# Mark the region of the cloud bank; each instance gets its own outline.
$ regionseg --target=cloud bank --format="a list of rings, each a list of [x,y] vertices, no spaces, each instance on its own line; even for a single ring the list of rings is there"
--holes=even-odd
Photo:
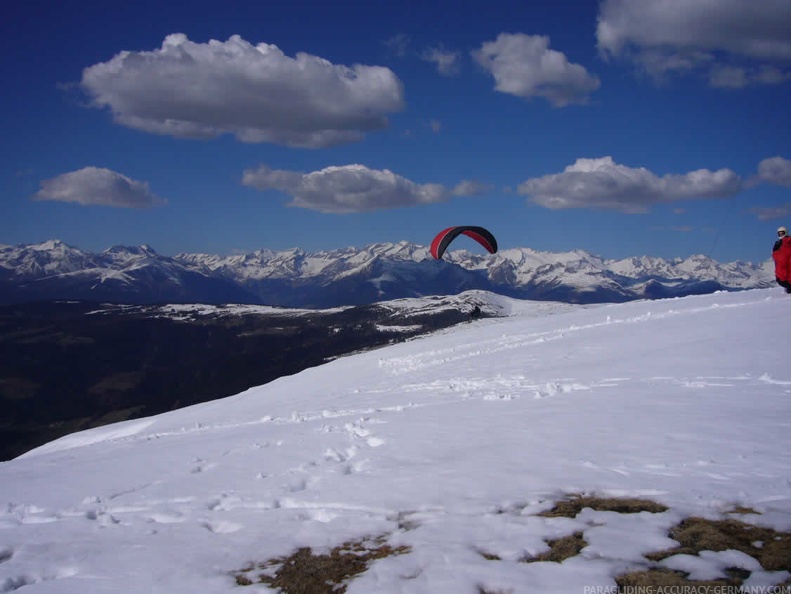
[[[495,41],[485,42],[479,49],[472,52],[473,59],[495,78],[497,91],[525,98],[542,97],[556,107],[586,103],[589,95],[600,87],[600,81],[596,76],[592,75],[581,65],[571,63],[563,53],[549,48],[549,38],[545,36],[501,33]]]
[[[188,138],[210,138],[230,133],[242,142],[263,142],[295,147],[318,148],[361,140],[365,133],[386,128],[388,115],[404,108],[403,84],[389,68],[356,64],[351,67],[333,64],[322,58],[304,53],[289,58],[277,46],[262,43],[255,46],[236,35],[223,42],[213,40],[204,44],[192,42],[182,33],[167,36],[160,49],[147,52],[121,52],[110,60],[84,69],[80,85],[96,108],[109,108],[118,124],[152,133]]]
[[[714,172],[702,169],[680,175],[670,174],[660,177],[644,168],[632,168],[615,163],[610,156],[594,159],[579,159],[560,173],[529,179],[518,186],[518,193],[529,196],[531,202],[550,209],[590,208],[609,209],[629,213],[645,213],[652,204],[689,199],[708,199],[729,197],[741,192],[743,185],[741,178],[731,170],[723,169]]]
[[[92,205],[129,208],[146,208],[163,204],[167,202],[152,194],[147,183],[133,180],[121,174],[105,168],[86,167],[79,170],[57,176],[41,182],[41,188],[31,199],[36,200],[45,200],[77,203],[83,205]]]
[[[476,182],[464,181],[451,189],[439,184],[418,184],[387,170],[375,170],[357,164],[342,166],[333,166],[309,173],[272,169],[265,165],[244,172],[242,184],[262,191],[277,190],[291,196],[290,206],[336,214],[367,212],[378,210],[444,202],[455,196],[470,196],[481,192],[485,188]]]
[[[625,58],[659,79],[670,74],[698,72],[704,75],[711,86],[734,88],[757,84],[776,84],[791,79],[791,3],[786,0],[697,0],[693,2],[653,2],[642,0],[604,0],[600,6],[596,33],[600,53],[605,57]]]

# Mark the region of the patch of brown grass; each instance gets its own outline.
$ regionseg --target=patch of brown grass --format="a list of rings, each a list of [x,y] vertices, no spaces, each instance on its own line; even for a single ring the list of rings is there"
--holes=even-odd
[[[676,586],[690,587],[689,592],[697,591],[698,586],[704,588],[715,586],[722,588],[729,586],[734,587],[741,584],[741,580],[731,579],[696,581],[688,579],[686,573],[665,569],[651,569],[649,570],[628,573],[614,578],[620,591],[639,591],[645,594],[658,593],[669,587]]]
[[[698,555],[703,550],[713,551],[738,550],[756,559],[765,571],[791,571],[791,534],[752,525],[733,519],[719,520],[709,520],[693,516],[684,520],[670,530],[668,536],[680,543],[678,547],[644,555],[648,560],[659,561],[678,554]],[[620,590],[627,590],[631,587],[639,587],[647,594],[671,586],[705,587],[709,586],[728,587],[739,587],[750,575],[750,571],[734,567],[725,570],[726,576],[720,579],[704,581],[689,580],[687,573],[661,568],[633,572],[619,576],[615,580]],[[747,508],[737,508],[732,513],[757,513]],[[789,582],[777,585],[781,587],[789,584]]]
[[[550,550],[537,556],[524,559],[523,562],[539,562],[546,561],[559,563],[569,558],[577,555],[588,543],[584,540],[582,532],[575,532],[574,534],[556,539],[547,540],[546,542],[549,546]]]
[[[791,571],[791,534],[776,531],[772,529],[752,525],[732,519],[714,521],[696,517],[692,517],[684,520],[669,531],[669,537],[679,542],[679,547],[645,555],[649,560],[658,561],[677,554],[697,555],[704,550],[717,551],[738,550],[755,558],[766,571]]]
[[[287,557],[277,558],[253,565],[232,573],[237,585],[246,586],[261,583],[287,594],[343,594],[347,587],[347,580],[366,571],[373,561],[391,556],[408,553],[410,549],[404,546],[394,548],[385,543],[385,537],[348,542],[334,548],[327,554],[314,554],[310,548],[301,548]]]
[[[608,511],[627,514],[641,512],[660,513],[667,511],[667,507],[652,501],[638,498],[607,498],[577,495],[572,495],[570,499],[558,502],[552,509],[537,515],[544,517],[558,517],[575,518],[577,514],[585,508],[590,508],[596,511]]]

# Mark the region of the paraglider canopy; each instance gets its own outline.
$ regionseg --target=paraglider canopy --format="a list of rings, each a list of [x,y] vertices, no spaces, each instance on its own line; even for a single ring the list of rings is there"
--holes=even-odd
[[[471,238],[480,244],[490,253],[496,253],[498,248],[496,240],[490,231],[480,226],[454,226],[441,231],[432,241],[430,249],[432,256],[436,259],[441,259],[450,243],[457,237],[462,234]]]

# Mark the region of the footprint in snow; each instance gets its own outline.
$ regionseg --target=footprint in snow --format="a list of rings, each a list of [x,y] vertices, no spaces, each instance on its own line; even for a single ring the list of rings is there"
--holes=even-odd
[[[356,446],[352,446],[342,451],[333,448],[329,448],[326,450],[324,455],[326,460],[338,462],[345,462],[356,456],[358,449]]]
[[[216,466],[216,463],[211,463],[205,460],[198,458],[196,458],[193,462],[190,472],[192,474],[198,474],[206,471]]]
[[[354,439],[362,439],[370,447],[379,447],[385,444],[386,440],[378,437],[372,436],[371,431],[363,426],[362,424],[364,420],[361,420],[354,423],[348,423],[344,426],[344,430]]]
[[[236,532],[242,529],[243,525],[237,523],[225,521],[206,521],[199,523],[210,532],[216,534],[228,534]]]
[[[154,513],[148,516],[148,521],[160,524],[165,524],[180,523],[186,521],[183,515],[177,512],[162,512],[160,513]]]

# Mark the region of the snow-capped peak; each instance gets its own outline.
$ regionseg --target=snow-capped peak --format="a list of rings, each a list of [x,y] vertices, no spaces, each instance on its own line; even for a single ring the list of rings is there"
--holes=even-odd
[[[3,249],[0,253],[0,265],[8,299],[76,298],[94,294],[91,287],[109,287],[107,280],[123,278],[128,290],[123,296],[101,295],[102,299],[145,303],[162,300],[163,282],[177,287],[182,300],[217,302],[236,300],[246,303],[300,307],[332,307],[423,295],[454,294],[471,289],[481,289],[521,298],[576,302],[601,302],[673,296],[727,289],[732,290],[771,286],[773,277],[769,266],[740,262],[721,264],[701,254],[674,260],[643,256],[610,261],[580,249],[559,253],[543,252],[528,248],[509,248],[492,255],[464,250],[449,250],[439,262],[432,258],[427,247],[404,241],[310,252],[297,248],[279,251],[263,249],[248,253],[225,256],[205,254],[180,254],[172,258],[160,255],[150,246],[114,246],[98,254],[83,252],[54,239],[40,244]],[[82,273],[88,287],[80,287],[76,272]],[[58,281],[65,274],[72,274],[67,283]],[[49,283],[30,283],[46,277]]]

